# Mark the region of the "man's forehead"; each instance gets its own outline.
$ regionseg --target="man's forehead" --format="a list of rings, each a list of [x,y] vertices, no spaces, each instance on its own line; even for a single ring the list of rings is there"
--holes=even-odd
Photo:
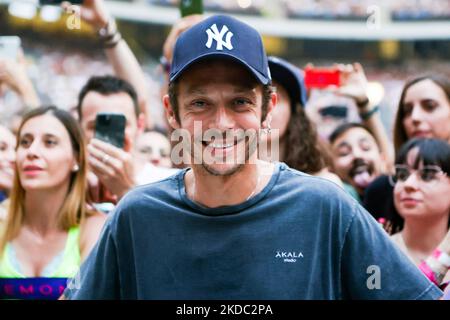
[[[85,97],[82,104],[82,112],[83,118],[89,118],[88,120],[93,120],[91,118],[95,118],[96,114],[100,112],[116,112],[123,113],[127,118],[134,115],[134,104],[132,99],[127,93],[123,92],[116,93],[105,95],[94,91],[90,91]]]
[[[365,139],[367,140],[375,143],[374,137],[366,130],[362,128],[358,127],[354,128],[351,128],[347,130],[338,137],[333,144],[333,145],[338,146],[345,144],[351,144],[351,142],[357,142],[361,140],[361,139]]]
[[[179,81],[187,80],[191,81],[196,79],[200,81],[202,80],[206,80],[210,82],[223,80],[226,81],[231,81],[240,85],[244,85],[250,88],[257,87],[259,83],[249,70],[240,63],[231,59],[217,58],[215,59],[206,59],[195,63],[186,69],[180,76]]]

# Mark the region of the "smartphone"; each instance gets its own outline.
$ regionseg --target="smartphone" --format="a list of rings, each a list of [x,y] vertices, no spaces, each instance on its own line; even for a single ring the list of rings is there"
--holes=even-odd
[[[63,2],[68,0],[39,0],[39,4],[42,5],[58,5],[58,6]],[[83,2],[83,0],[70,0],[69,2],[72,4],[82,4]]]
[[[305,71],[305,86],[308,88],[324,88],[330,85],[339,86],[340,84],[340,73],[338,69],[316,68],[305,68],[304,73]]]
[[[95,138],[103,141],[123,149],[124,146],[125,134],[126,119],[124,115],[119,113],[98,113],[96,117],[95,128]]]
[[[18,55],[21,45],[21,41],[19,37],[17,36],[0,36],[0,57],[3,58],[7,58],[11,60],[17,60]]]
[[[203,0],[180,0],[179,5],[181,16],[182,17],[195,14],[203,14],[204,9],[203,8]]]

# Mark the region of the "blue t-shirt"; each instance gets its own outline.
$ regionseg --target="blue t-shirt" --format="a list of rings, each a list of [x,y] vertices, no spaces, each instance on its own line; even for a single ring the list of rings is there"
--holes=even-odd
[[[278,162],[275,171],[268,184],[260,193],[238,205],[215,208],[206,208],[192,201],[187,197],[183,178],[186,170],[162,181],[136,188],[125,196],[107,221],[99,241],[80,271],[78,289],[65,290],[65,297],[74,299],[436,299],[443,293],[429,281],[391,241],[383,229],[358,203],[332,182],[296,171]]]
[[[4,192],[0,190],[0,203],[7,199],[7,196],[5,192],[4,194]]]

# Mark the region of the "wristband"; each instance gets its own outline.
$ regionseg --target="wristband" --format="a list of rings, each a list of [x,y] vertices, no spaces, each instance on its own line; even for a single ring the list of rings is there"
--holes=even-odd
[[[122,38],[121,34],[118,31],[117,26],[114,19],[110,19],[105,26],[98,31],[98,35],[101,41],[104,48],[112,48],[116,46]]]
[[[98,31],[98,35],[102,40],[105,39],[109,39],[113,38],[116,33],[118,32],[117,27],[117,26],[114,19],[109,19],[105,26],[99,29]]]
[[[122,38],[121,34],[117,32],[115,36],[111,40],[105,41],[103,43],[103,48],[107,48],[108,49],[113,48],[119,43]]]
[[[377,106],[376,106],[369,111],[362,113],[360,113],[360,115],[361,119],[365,121],[366,120],[367,120],[374,114],[379,111],[379,107]]]

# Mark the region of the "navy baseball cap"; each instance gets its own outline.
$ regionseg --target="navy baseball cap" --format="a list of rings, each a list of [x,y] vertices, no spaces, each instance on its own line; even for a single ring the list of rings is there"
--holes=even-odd
[[[271,75],[272,73],[272,79],[277,82],[286,89],[289,95],[291,100],[296,103],[300,103],[304,107],[306,103],[307,99],[306,94],[306,88],[304,82],[304,78],[301,69],[295,66],[287,61],[282,59],[278,57],[270,56],[268,59]]]
[[[250,26],[230,16],[224,15],[214,15],[193,26],[181,34],[178,38],[175,45],[171,67],[170,78],[170,82],[174,81],[191,65],[204,59],[211,58],[225,58],[238,62],[249,70],[256,78],[261,83],[265,85],[271,83],[271,78],[267,58],[261,37],[257,30]]]

